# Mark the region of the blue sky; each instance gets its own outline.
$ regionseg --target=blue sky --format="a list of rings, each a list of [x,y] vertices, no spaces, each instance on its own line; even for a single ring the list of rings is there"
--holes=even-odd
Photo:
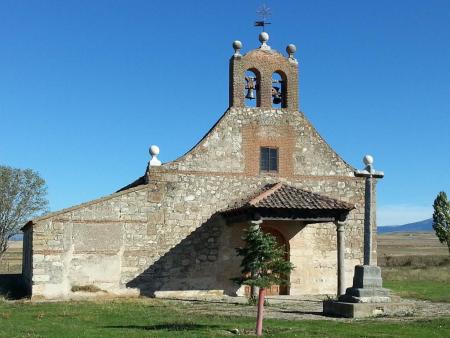
[[[257,47],[259,30],[252,26],[260,0],[210,1],[81,1],[31,1],[1,0],[0,8],[0,164],[37,170],[47,180],[51,210],[56,210],[109,194],[142,175],[149,159],[148,148],[151,143],[161,147],[160,159],[165,162],[174,159],[191,148],[226,110],[228,103],[228,61],[233,52],[231,42],[238,39],[244,43],[243,52]],[[357,168],[362,167],[361,159],[366,152],[374,155],[376,167],[387,175],[378,185],[379,225],[398,224],[430,217],[434,197],[441,190],[450,191],[450,0],[383,0],[373,1],[351,0],[265,1],[272,10],[269,45],[283,52],[287,44],[296,43],[301,72],[300,81],[301,109],[331,146],[347,161]]]

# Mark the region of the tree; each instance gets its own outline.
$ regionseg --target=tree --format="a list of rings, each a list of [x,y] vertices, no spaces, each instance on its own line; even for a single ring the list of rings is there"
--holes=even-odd
[[[46,198],[47,190],[45,182],[38,173],[30,169],[17,169],[6,166],[0,166],[0,259],[8,247],[8,240],[13,236],[19,233],[20,228],[29,220],[47,211],[48,203]]]
[[[285,254],[285,247],[278,245],[276,239],[270,234],[264,233],[258,226],[252,227],[245,231],[244,242],[245,240],[245,247],[236,249],[238,255],[243,257],[241,264],[241,276],[233,279],[240,285],[248,285],[252,287],[259,287],[258,307],[256,329],[256,335],[262,336],[262,327],[264,304],[266,289],[278,284],[288,284],[287,275],[293,270],[294,266],[284,258]]]
[[[445,192],[439,192],[435,200],[433,205],[434,209],[433,218],[433,228],[435,231],[436,235],[441,243],[445,243],[447,246],[450,254],[450,203]]]

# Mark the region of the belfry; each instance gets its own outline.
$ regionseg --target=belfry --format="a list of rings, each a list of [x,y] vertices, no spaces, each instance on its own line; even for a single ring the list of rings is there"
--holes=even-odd
[[[235,41],[233,45],[235,52],[230,61],[230,107],[245,107],[246,103],[246,99],[254,99],[256,102],[255,107],[268,108],[274,107],[294,110],[298,110],[298,63],[294,56],[296,48],[293,44],[288,45],[286,49],[289,54],[287,58],[278,52],[272,49],[268,44],[269,36],[267,32],[262,32],[259,37],[261,43],[260,47],[244,55],[239,54],[243,44],[239,41]],[[274,75],[280,78],[274,80]]]

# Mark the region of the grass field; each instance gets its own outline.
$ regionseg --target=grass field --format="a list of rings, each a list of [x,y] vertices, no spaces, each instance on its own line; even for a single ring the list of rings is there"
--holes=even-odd
[[[384,287],[389,288],[401,297],[428,300],[435,302],[450,302],[450,261],[447,247],[439,242],[434,233],[430,232],[428,233],[395,233],[383,234],[378,236],[378,260],[379,264],[382,268]]]
[[[384,287],[392,290],[399,296],[406,298],[411,298],[425,300],[429,300],[435,302],[450,302],[450,283],[446,282],[442,282],[429,280],[388,280],[384,279]]]
[[[36,303],[10,303],[0,302],[0,337],[158,337],[205,337],[234,336],[230,331],[237,328],[241,333],[253,335],[255,318],[251,317],[238,317],[226,315],[208,315],[195,313],[189,306],[181,303],[151,299],[128,301],[100,302],[94,303],[90,302]],[[450,317],[427,320],[386,320],[382,319],[358,321],[340,320],[313,320],[295,321],[270,319],[265,321],[265,336],[282,337],[446,337],[450,331]]]
[[[431,265],[423,266],[419,263],[420,267],[411,266],[389,267],[384,267],[382,271],[384,287],[388,288],[395,292],[399,297],[427,300],[435,302],[450,302],[450,264],[435,266]]]

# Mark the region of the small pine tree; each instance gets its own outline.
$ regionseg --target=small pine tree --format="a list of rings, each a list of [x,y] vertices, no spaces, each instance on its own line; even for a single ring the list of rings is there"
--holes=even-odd
[[[241,269],[242,276],[232,279],[240,285],[246,285],[259,288],[258,310],[256,330],[257,335],[262,335],[263,308],[264,304],[265,290],[273,285],[284,284],[288,283],[286,276],[293,270],[294,266],[289,262],[284,259],[285,253],[285,247],[277,244],[275,237],[262,231],[259,227],[252,227],[245,231],[244,242],[245,240],[245,247],[236,249],[238,255],[243,257],[241,263],[242,271]]]
[[[433,205],[434,209],[433,218],[433,228],[435,231],[436,235],[441,243],[445,243],[447,246],[450,254],[450,201],[448,201],[447,196],[445,192],[440,192],[437,196],[435,200]]]

